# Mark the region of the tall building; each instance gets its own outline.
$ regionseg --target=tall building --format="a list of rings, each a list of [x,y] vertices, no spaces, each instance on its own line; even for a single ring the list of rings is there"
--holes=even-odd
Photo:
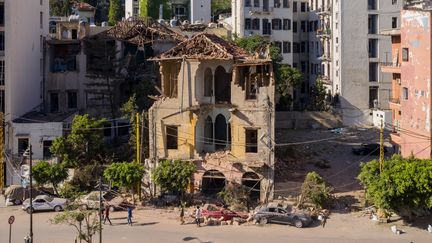
[[[432,135],[431,126],[432,99],[430,94],[432,90],[430,83],[431,81],[432,39],[431,34],[432,12],[432,6],[429,1],[429,5],[417,4],[407,4],[401,14],[401,30],[385,31],[382,33],[391,36],[392,40],[392,57],[391,62],[386,63],[380,70],[384,73],[389,73],[393,76],[393,80],[392,84],[393,88],[390,102],[393,118],[393,124],[387,124],[392,126],[391,141],[397,151],[404,157],[408,157],[412,155],[419,158],[431,158],[432,153],[431,142]]]
[[[331,43],[333,50],[331,82],[333,95],[338,95],[344,124],[349,125],[372,124],[373,109],[389,110],[388,100],[391,92],[391,75],[379,73],[380,62],[391,62],[391,41],[389,36],[379,35],[379,30],[386,29],[397,29],[400,25],[400,11],[402,7],[402,0],[370,0],[366,1],[350,0],[333,0],[332,6]]]
[[[12,130],[11,121],[29,111],[42,105],[43,95],[44,49],[44,40],[48,33],[49,9],[49,0],[34,1],[22,0],[0,0],[0,104],[1,111],[5,113],[5,144],[6,152],[9,151],[12,144]]]

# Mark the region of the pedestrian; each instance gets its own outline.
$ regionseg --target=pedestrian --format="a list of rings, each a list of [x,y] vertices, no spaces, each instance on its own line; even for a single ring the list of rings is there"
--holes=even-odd
[[[127,219],[127,221],[128,225],[132,226],[132,207],[129,205],[127,209],[128,214]]]
[[[198,227],[202,226],[200,225],[201,223],[201,211],[200,206],[197,206],[197,208],[195,214],[195,220]]]
[[[181,202],[181,206],[180,217],[181,224],[182,226],[185,222],[184,217],[184,206],[185,206],[183,202]]]
[[[110,208],[107,204],[105,207],[104,214],[104,221],[103,223],[105,224],[107,220],[109,220],[107,221],[111,224],[109,225],[112,225],[112,223],[109,217],[110,212]]]

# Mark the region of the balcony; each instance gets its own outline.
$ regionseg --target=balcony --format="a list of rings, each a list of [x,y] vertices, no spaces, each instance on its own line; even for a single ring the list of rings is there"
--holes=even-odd
[[[330,38],[331,33],[331,29],[329,28],[319,28],[321,29],[317,29],[317,36],[323,38]]]
[[[316,11],[317,15],[331,15],[331,7],[329,6],[327,7],[322,7],[317,9]]]
[[[381,71],[384,73],[401,73],[401,63],[397,62],[381,62]]]
[[[268,15],[272,13],[274,8],[272,7],[250,7],[249,9],[249,13],[251,16],[258,15]]]
[[[323,62],[330,62],[331,60],[331,58],[329,54],[324,54],[320,56],[317,58],[317,59]]]
[[[395,104],[400,104],[400,98],[390,98],[389,102]]]

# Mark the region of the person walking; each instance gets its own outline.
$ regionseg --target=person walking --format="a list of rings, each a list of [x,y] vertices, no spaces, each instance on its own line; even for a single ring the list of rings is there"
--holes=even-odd
[[[182,202],[180,203],[181,205],[180,218],[181,224],[182,226],[185,222],[184,217],[185,212],[184,214],[184,208],[185,204]]]
[[[109,220],[107,221],[111,224],[109,225],[112,225],[112,223],[109,217],[110,211],[110,207],[107,205],[106,204],[104,211],[104,221],[103,223],[105,224],[107,220]]]
[[[200,206],[197,206],[197,208],[195,214],[195,220],[198,227],[201,227],[200,222],[201,224],[201,211]]]
[[[132,226],[132,207],[130,206],[128,206],[127,211],[128,212],[127,221],[128,225]]]

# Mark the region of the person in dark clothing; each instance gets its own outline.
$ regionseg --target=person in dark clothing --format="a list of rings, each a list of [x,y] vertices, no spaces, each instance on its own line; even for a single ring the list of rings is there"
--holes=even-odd
[[[132,207],[130,206],[128,206],[127,210],[128,214],[127,221],[128,225],[132,226]]]
[[[105,224],[107,220],[109,220],[107,221],[111,224],[109,225],[112,225],[112,223],[109,217],[110,211],[110,207],[107,205],[106,204],[104,211],[104,221],[103,223]]]

